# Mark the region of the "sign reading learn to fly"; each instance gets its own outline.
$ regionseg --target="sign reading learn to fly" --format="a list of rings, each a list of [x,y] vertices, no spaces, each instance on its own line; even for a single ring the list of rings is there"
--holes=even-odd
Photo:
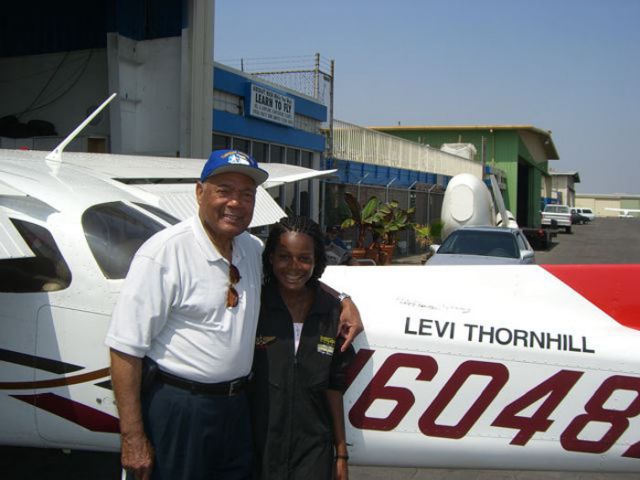
[[[294,99],[255,84],[251,84],[251,90],[250,115],[256,117],[273,122],[288,126],[294,126]]]

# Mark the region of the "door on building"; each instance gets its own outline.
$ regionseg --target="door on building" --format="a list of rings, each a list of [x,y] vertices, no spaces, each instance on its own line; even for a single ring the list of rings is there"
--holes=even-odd
[[[521,227],[530,226],[529,212],[530,210],[531,186],[530,178],[531,174],[531,167],[521,160],[518,164],[517,189],[517,207],[516,218],[518,223]]]

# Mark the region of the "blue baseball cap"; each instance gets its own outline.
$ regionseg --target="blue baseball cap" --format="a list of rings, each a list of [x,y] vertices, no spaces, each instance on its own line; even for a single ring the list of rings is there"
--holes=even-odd
[[[268,173],[259,168],[258,164],[253,157],[243,152],[236,150],[217,150],[212,152],[209,158],[205,164],[201,173],[200,179],[201,183],[211,176],[223,173],[232,172],[243,174],[253,179],[257,185],[264,183],[268,177]]]

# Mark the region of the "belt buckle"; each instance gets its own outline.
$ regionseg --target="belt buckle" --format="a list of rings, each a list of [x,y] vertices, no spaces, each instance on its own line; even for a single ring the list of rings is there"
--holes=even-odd
[[[242,379],[237,379],[230,382],[229,381],[229,386],[228,395],[230,396],[235,394],[236,393],[236,387],[238,387],[241,385]]]

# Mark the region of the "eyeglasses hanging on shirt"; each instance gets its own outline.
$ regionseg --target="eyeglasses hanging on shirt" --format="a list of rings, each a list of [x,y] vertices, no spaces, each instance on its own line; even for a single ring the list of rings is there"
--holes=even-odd
[[[227,294],[226,308],[233,308],[237,306],[239,301],[239,295],[236,289],[235,290],[235,285],[240,281],[241,277],[239,272],[236,266],[230,263],[229,270],[229,282]]]

